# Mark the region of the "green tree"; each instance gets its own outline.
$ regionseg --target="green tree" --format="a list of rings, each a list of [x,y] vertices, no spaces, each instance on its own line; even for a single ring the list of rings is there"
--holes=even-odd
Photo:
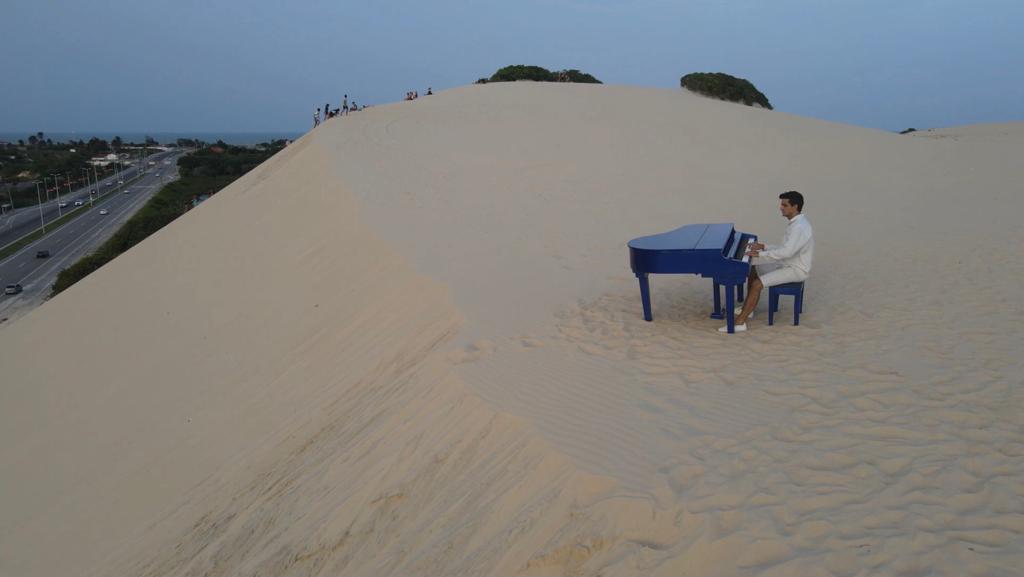
[[[504,82],[520,80],[547,81],[555,81],[554,75],[548,70],[540,66],[526,65],[512,65],[501,68],[490,77],[489,82]]]
[[[115,152],[119,152],[122,146],[123,146],[123,142],[120,136],[115,136],[110,143],[112,148]]]
[[[719,72],[717,73],[693,73],[683,76],[680,80],[681,87],[711,97],[734,102],[740,102],[749,106],[758,105],[768,109],[773,109],[767,97],[762,93],[751,83],[747,80]]]
[[[558,82],[583,83],[590,83],[601,84],[601,81],[590,74],[582,72],[576,69],[560,70],[554,74]]]
[[[489,82],[505,82],[522,80],[558,82],[600,83],[600,81],[591,75],[575,69],[571,69],[554,72],[540,66],[528,65],[510,65],[497,70],[489,79],[478,79],[477,84],[485,84]]]
[[[92,137],[89,142],[85,146],[90,153],[95,154],[109,150],[109,144],[104,140],[100,139],[96,137]]]

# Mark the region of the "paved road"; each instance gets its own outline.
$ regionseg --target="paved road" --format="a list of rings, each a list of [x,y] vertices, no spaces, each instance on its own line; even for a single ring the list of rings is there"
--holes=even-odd
[[[26,207],[21,207],[14,211],[8,212],[0,217],[0,248],[21,238],[40,227],[40,212],[37,204]],[[61,214],[73,209],[75,200],[80,199],[87,203],[89,188],[97,188],[101,194],[118,187],[118,178],[114,175],[99,181],[98,185],[83,187],[68,193],[65,185],[60,196],[61,200],[68,205],[60,208],[56,198],[42,204],[42,219],[47,223],[57,219]],[[167,151],[154,154],[146,158],[146,161],[155,161],[156,165],[142,168],[155,171],[164,166],[163,161],[174,155],[180,155],[180,151]],[[138,176],[139,167],[132,167],[125,170],[121,177],[126,183]]]
[[[137,181],[122,187],[122,192],[117,194],[115,182],[114,192],[101,197],[90,208],[87,203],[83,208],[86,212],[70,223],[36,241],[0,263],[0,287],[16,283],[23,285],[23,293],[16,295],[0,295],[0,330],[9,325],[11,321],[39,305],[48,297],[59,272],[94,250],[106,240],[166,183],[178,178],[176,160],[183,152],[174,152],[164,157]],[[50,250],[50,258],[35,258],[38,250]],[[169,161],[170,165],[163,164],[163,160]],[[100,214],[105,209],[109,214]]]

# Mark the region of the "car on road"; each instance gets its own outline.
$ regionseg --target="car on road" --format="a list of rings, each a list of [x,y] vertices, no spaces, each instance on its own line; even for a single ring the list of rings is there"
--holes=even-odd
[[[68,202],[66,201],[62,201],[60,202],[59,203],[59,207],[63,208],[68,206]]]
[[[23,289],[22,285],[18,284],[9,284],[5,286],[4,295],[13,295],[21,293]]]
[[[124,184],[124,180],[118,180],[118,184],[120,185]]]
[[[38,250],[36,253],[36,258],[49,258],[51,255],[49,250],[44,249],[42,250]]]
[[[106,209],[101,209],[99,212],[100,215],[105,215],[109,214],[108,210]]]
[[[113,182],[109,181],[104,184],[107,186],[112,186],[113,184]]]
[[[78,199],[74,201],[74,205],[77,206],[82,206],[84,205],[84,201],[82,199]]]

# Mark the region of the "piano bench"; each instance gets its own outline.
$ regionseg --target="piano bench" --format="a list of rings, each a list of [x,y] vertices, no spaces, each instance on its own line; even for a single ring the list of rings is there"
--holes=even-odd
[[[793,282],[769,287],[769,298],[768,325],[774,325],[774,313],[778,311],[779,297],[783,295],[794,296],[794,318],[793,325],[799,325],[799,318],[803,308],[804,282]]]

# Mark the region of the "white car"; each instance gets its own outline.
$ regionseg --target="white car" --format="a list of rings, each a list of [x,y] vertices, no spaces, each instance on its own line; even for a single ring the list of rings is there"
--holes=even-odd
[[[107,209],[101,209],[99,212],[100,215],[108,215],[109,213]]]
[[[74,205],[77,206],[82,206],[84,205],[84,201],[80,199],[78,199],[74,201]]]
[[[68,202],[66,201],[62,201],[59,203],[59,207],[63,208],[68,206]]]

